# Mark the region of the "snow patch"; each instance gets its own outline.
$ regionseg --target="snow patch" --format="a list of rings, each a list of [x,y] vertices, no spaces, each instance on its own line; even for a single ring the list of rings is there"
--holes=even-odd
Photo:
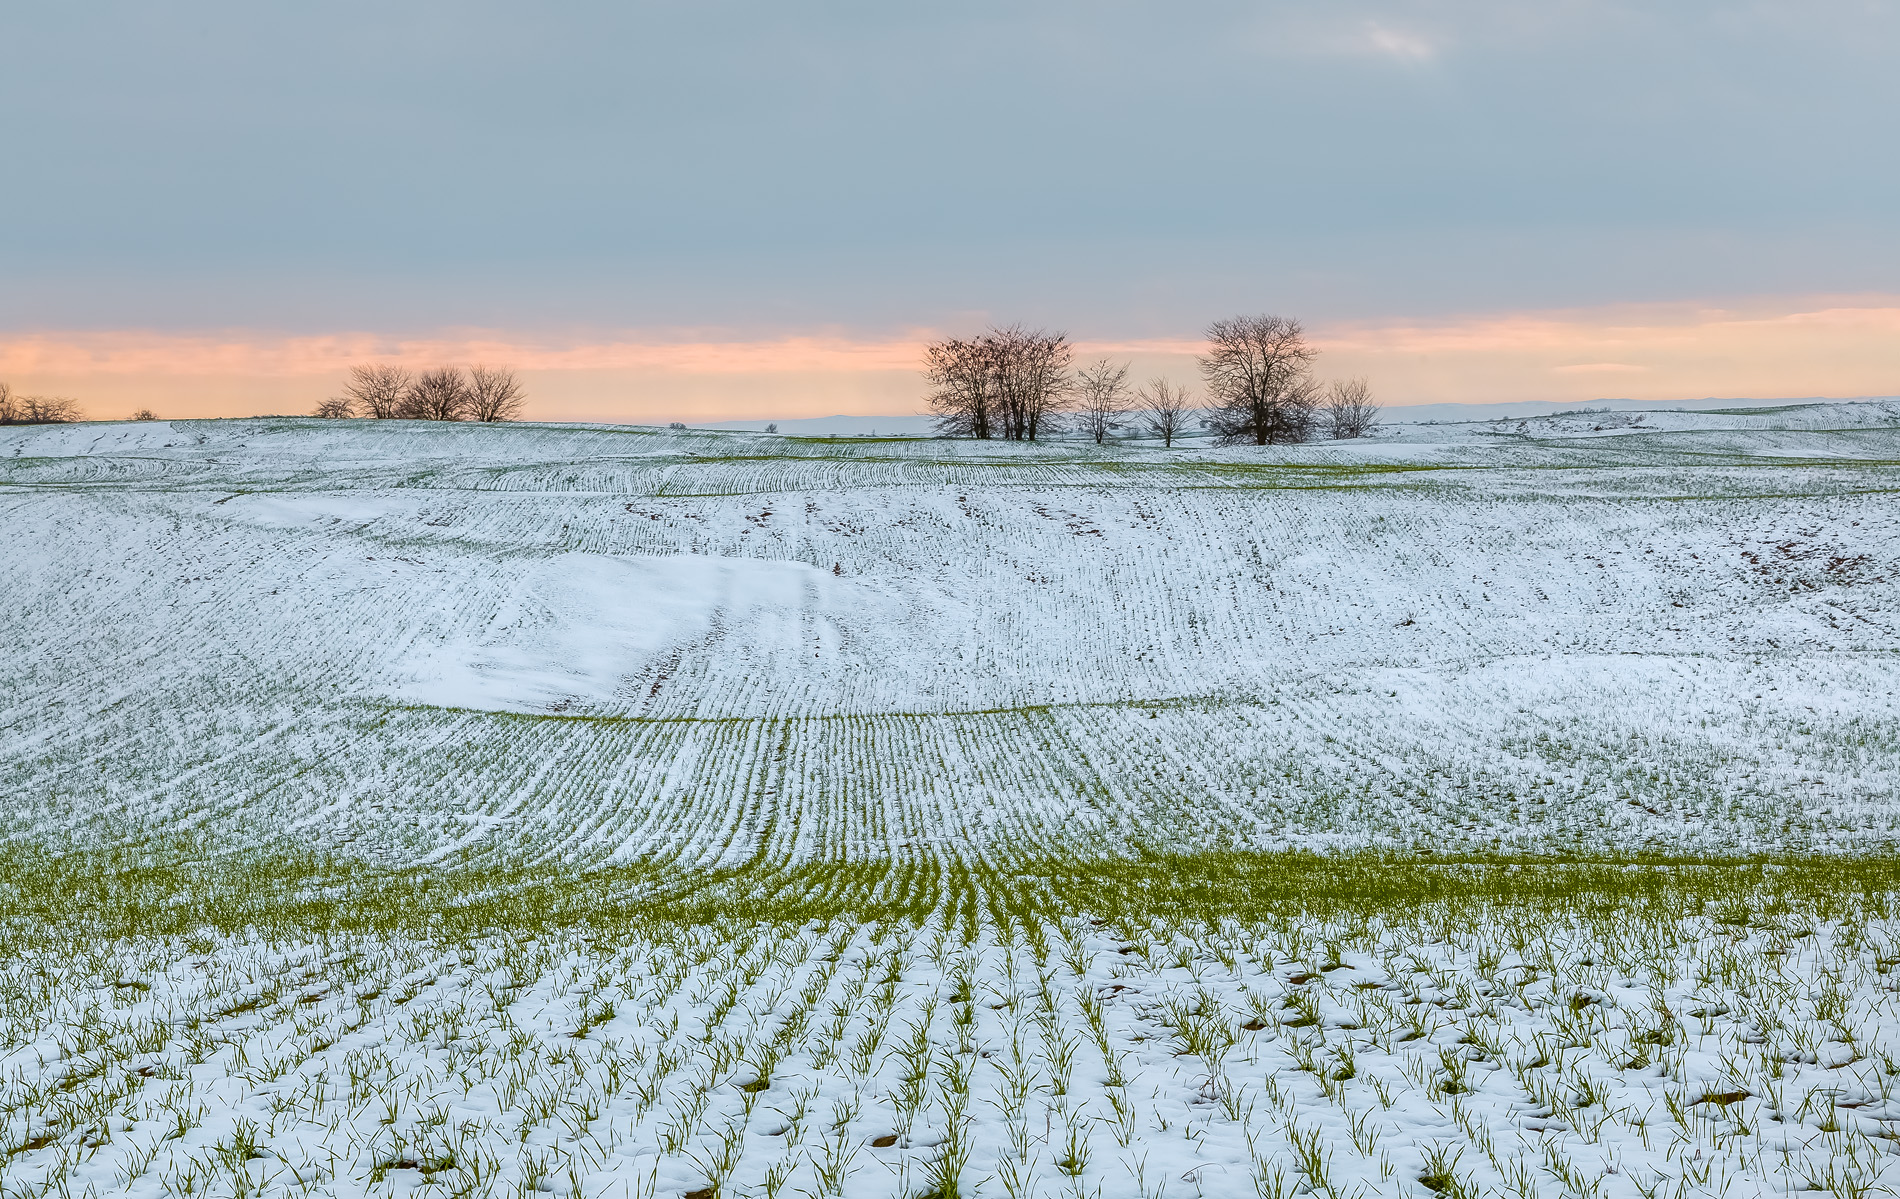
[[[785,638],[803,626],[853,614],[874,616],[885,598],[868,586],[800,562],[705,556],[620,557],[576,552],[524,564],[514,587],[479,636],[423,646],[397,668],[408,677],[392,689],[397,698],[441,706],[532,712],[612,705],[630,679],[676,648],[703,638],[715,628],[743,627],[758,638]]]

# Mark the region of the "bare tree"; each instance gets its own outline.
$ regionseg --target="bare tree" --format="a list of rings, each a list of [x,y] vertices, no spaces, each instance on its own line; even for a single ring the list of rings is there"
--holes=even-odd
[[[71,397],[57,396],[27,397],[29,412],[36,415],[37,419],[50,423],[76,422],[85,418],[77,400]]]
[[[1319,415],[1325,396],[1325,386],[1318,380],[1308,375],[1296,380],[1286,389],[1275,412],[1277,422],[1268,441],[1296,443],[1310,440],[1315,436],[1319,426]]]
[[[1066,334],[1013,325],[987,335],[1003,421],[1003,433],[1006,439],[1033,441],[1064,408],[1071,393],[1070,365],[1073,351]]]
[[[1182,434],[1195,410],[1185,387],[1171,384],[1167,379],[1158,377],[1149,382],[1137,395],[1137,407],[1143,428],[1150,436],[1162,439],[1165,447],[1171,448],[1173,437]]]
[[[1077,426],[1099,446],[1129,410],[1131,396],[1127,381],[1129,367],[1126,363],[1118,365],[1105,357],[1086,365],[1076,373],[1073,389],[1074,401],[1073,409]]]
[[[987,439],[992,438],[995,408],[988,354],[981,339],[948,339],[926,346],[924,375],[932,389],[926,397],[939,435]]]
[[[157,418],[155,413],[150,408],[141,408],[132,413],[131,420],[136,422],[155,421]]]
[[[1311,434],[1319,390],[1307,373],[1316,351],[1305,342],[1302,325],[1295,319],[1261,314],[1213,321],[1206,333],[1210,349],[1198,360],[1212,403],[1209,424],[1222,444],[1264,444],[1305,440]]]
[[[22,401],[27,421],[35,423],[67,423],[82,420],[84,416],[76,399],[63,396],[25,396]]]
[[[470,369],[468,383],[468,412],[471,419],[481,422],[498,422],[518,419],[525,400],[525,391],[511,368],[490,368],[479,364]]]
[[[327,419],[346,419],[356,416],[355,404],[349,396],[336,396],[321,400],[314,411],[316,417]]]
[[[1069,398],[1072,349],[1066,335],[1016,326],[993,328],[975,339],[949,339],[926,347],[925,377],[933,387],[927,398],[940,434],[988,439],[1036,440]]]
[[[405,405],[413,380],[409,370],[392,365],[370,364],[349,367],[349,379],[344,388],[343,397],[350,405],[353,413],[358,412],[373,419],[393,419],[405,416]]]
[[[29,395],[18,394],[4,383],[0,383],[0,424],[32,424],[67,423],[82,420],[82,413],[77,401],[69,397]]]
[[[1346,439],[1362,437],[1377,428],[1380,406],[1371,399],[1368,380],[1361,378],[1333,381],[1327,393],[1326,410],[1330,423],[1330,434],[1335,439]]]
[[[405,392],[402,405],[402,414],[412,419],[439,421],[459,421],[467,418],[470,407],[470,389],[463,372],[452,365],[422,371]]]

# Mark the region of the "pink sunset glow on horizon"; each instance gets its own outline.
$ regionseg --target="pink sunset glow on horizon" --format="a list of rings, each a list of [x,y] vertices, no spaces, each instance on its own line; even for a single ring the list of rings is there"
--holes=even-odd
[[[917,329],[880,337],[839,332],[753,337],[698,331],[639,330],[520,333],[488,329],[401,335],[371,332],[289,334],[239,329],[218,331],[50,330],[0,335],[0,377],[21,391],[73,395],[95,420],[146,406],[174,418],[306,412],[338,387],[348,365],[371,360],[420,367],[442,362],[507,364],[519,369],[530,386],[530,418],[551,420],[664,421],[902,414],[918,410],[922,348],[938,331]],[[1388,405],[1591,400],[1605,396],[1656,401],[1707,397],[1862,396],[1900,392],[1900,296],[1861,296],[1754,302],[1743,306],[1651,305],[1487,314],[1428,321],[1319,322],[1310,327],[1325,376],[1365,375]],[[1077,336],[1077,356],[1130,359],[1139,378],[1161,373],[1192,384],[1197,337],[1094,339]]]

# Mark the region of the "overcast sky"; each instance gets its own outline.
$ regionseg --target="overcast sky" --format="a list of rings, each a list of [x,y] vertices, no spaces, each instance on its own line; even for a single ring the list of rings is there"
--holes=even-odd
[[[0,335],[54,340],[88,331],[418,336],[470,328],[521,339],[826,337],[878,341],[1020,317],[1104,341],[1189,338],[1214,315],[1263,310],[1300,314],[1320,330],[1653,305],[1796,313],[1833,305],[1887,311],[1900,293],[1900,19],[1893,4],[827,4],[260,4],[12,4],[1,10]]]

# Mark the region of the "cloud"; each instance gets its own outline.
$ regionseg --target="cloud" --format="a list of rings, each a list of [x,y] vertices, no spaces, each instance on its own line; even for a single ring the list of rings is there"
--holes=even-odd
[[[1291,53],[1297,56],[1379,58],[1408,63],[1420,63],[1434,60],[1449,42],[1443,33],[1428,32],[1414,24],[1399,24],[1385,18],[1357,18],[1337,12],[1300,12],[1265,15],[1254,26],[1253,40],[1264,50],[1271,53]]]
[[[1436,57],[1440,47],[1435,40],[1420,33],[1400,29],[1375,21],[1367,21],[1363,29],[1364,47],[1375,53],[1403,61],[1416,62],[1428,61]]]

